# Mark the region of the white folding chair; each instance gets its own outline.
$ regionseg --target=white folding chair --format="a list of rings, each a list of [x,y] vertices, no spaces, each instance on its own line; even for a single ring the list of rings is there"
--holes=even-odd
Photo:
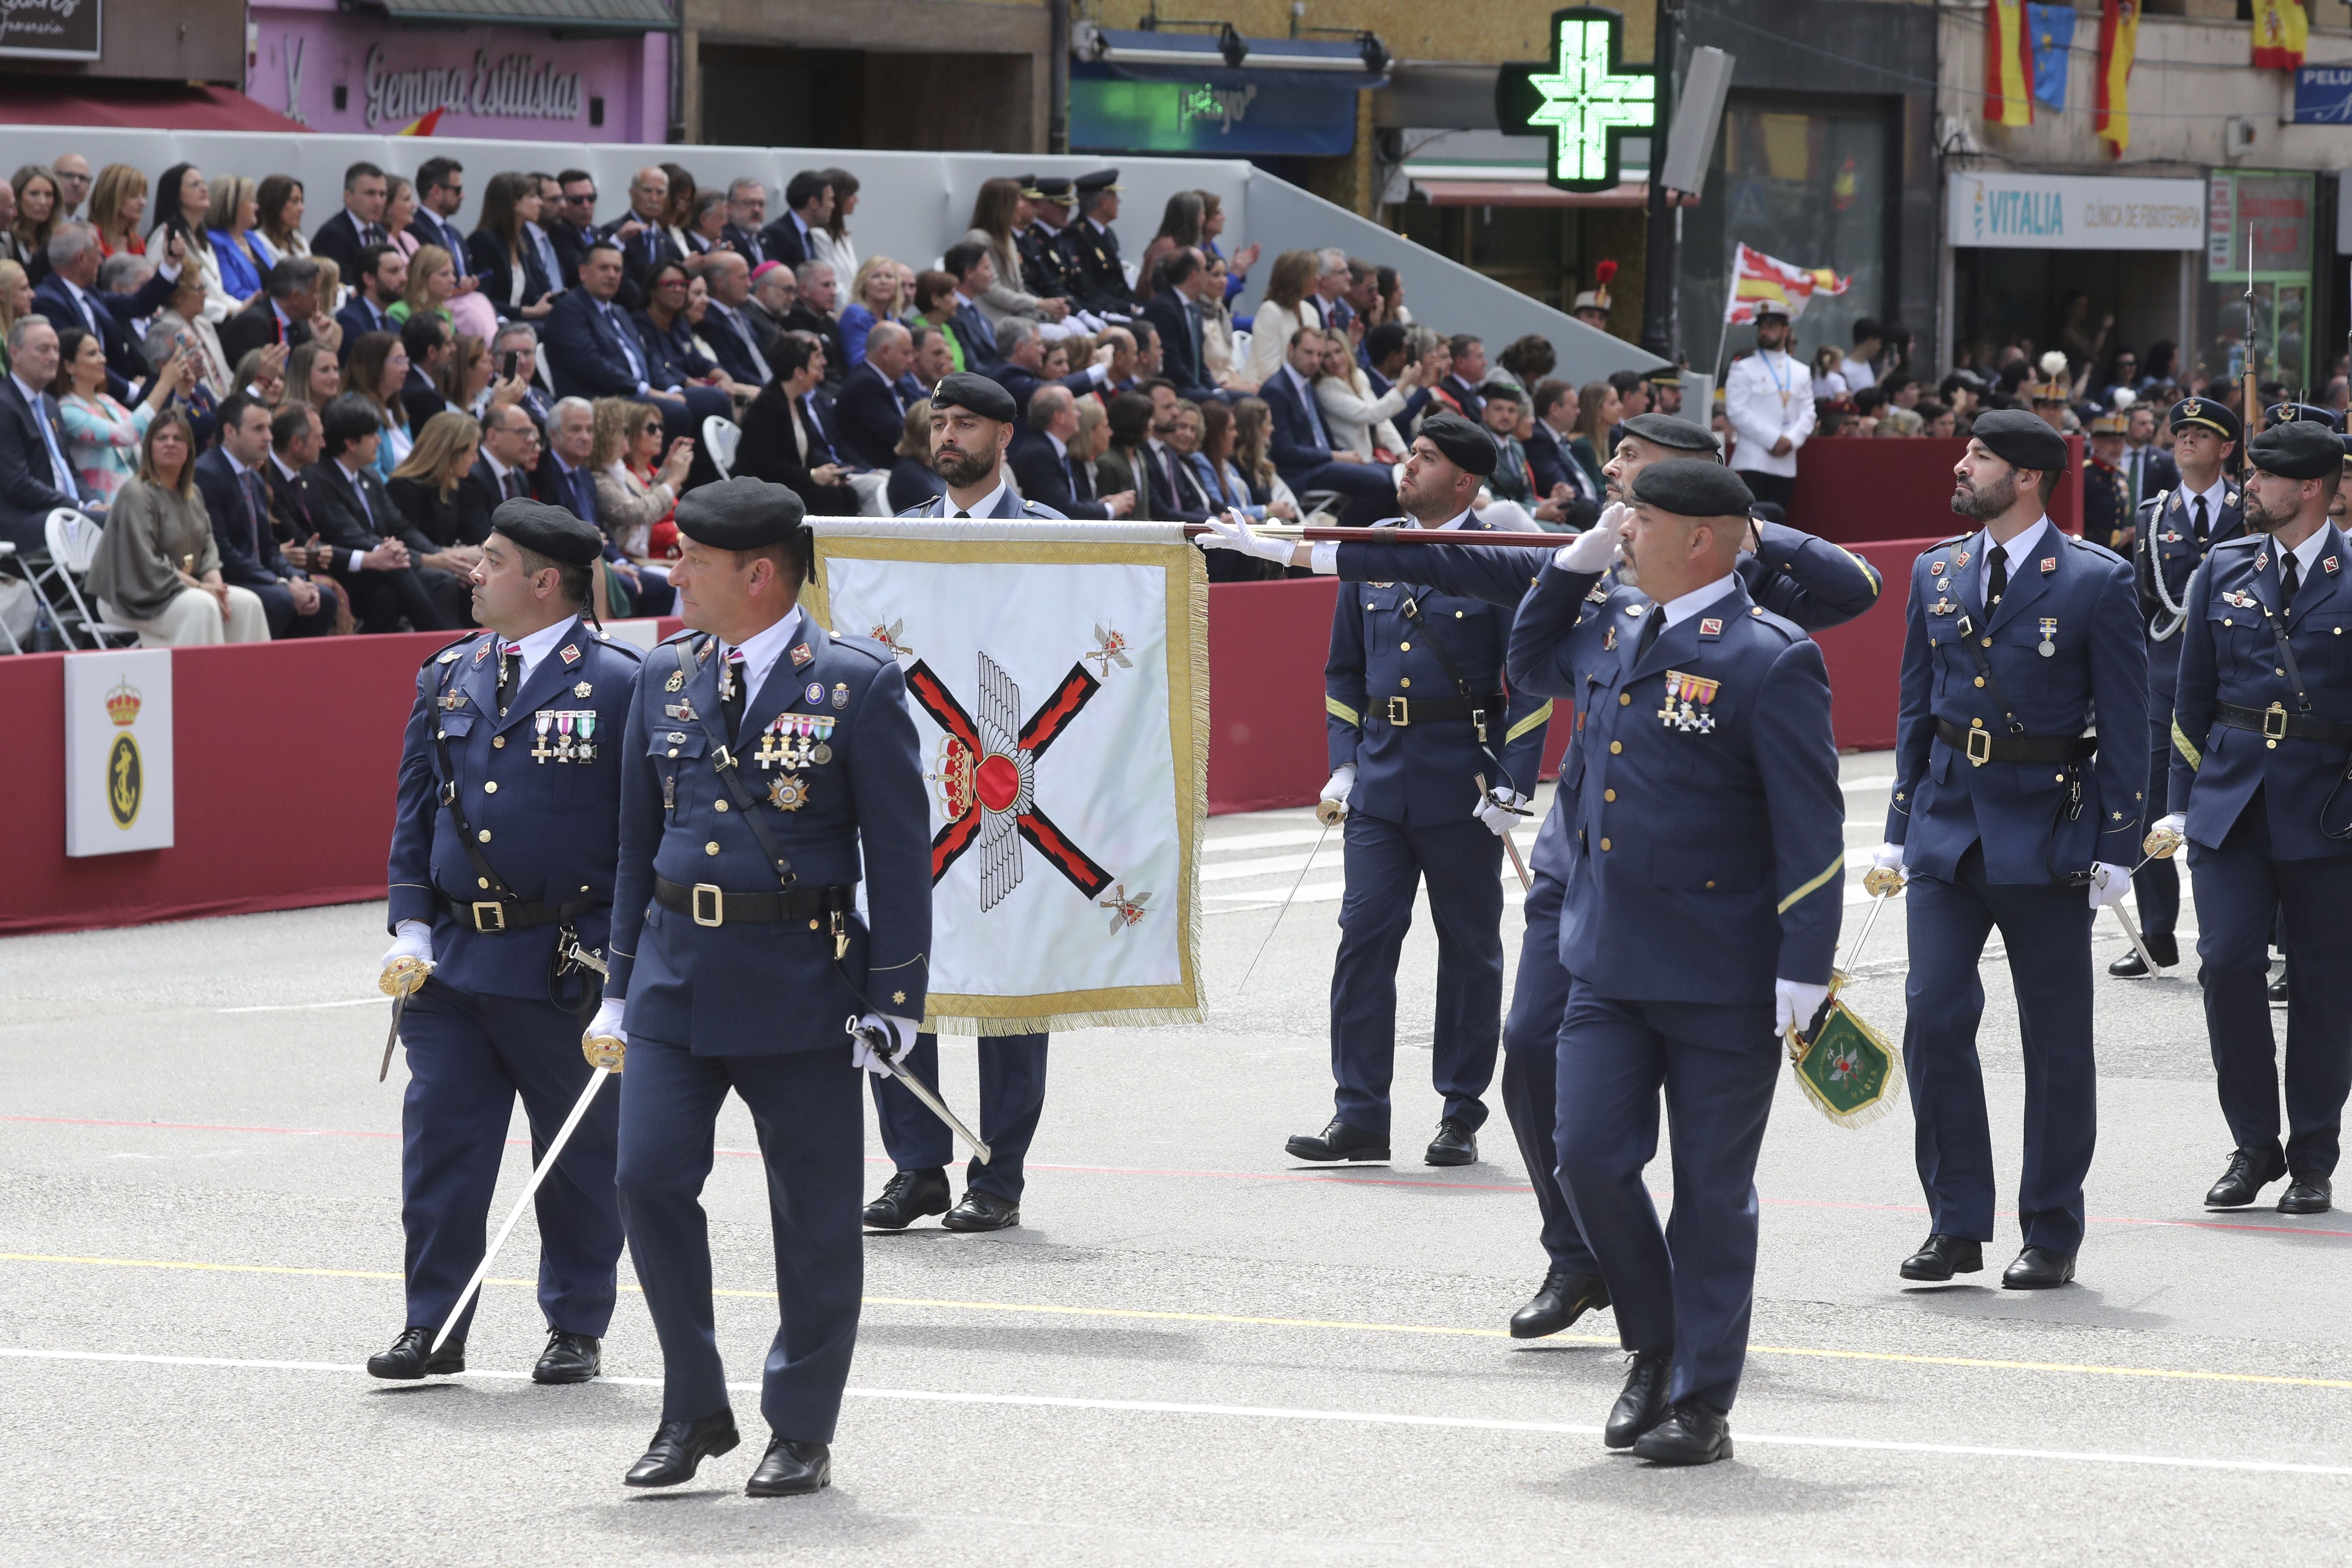
[[[887,517],[891,515],[887,499],[888,474],[881,471],[870,471],[849,475],[849,482],[859,497],[859,515],[874,517]]]
[[[0,640],[5,640],[9,653],[17,654],[25,652],[23,644],[12,622],[21,614],[26,626],[26,635],[30,637],[38,618],[27,602],[37,598],[28,581],[7,575],[0,575]],[[16,555],[16,548],[12,542],[0,541],[0,562]]]
[[[742,433],[740,427],[731,420],[714,415],[706,417],[701,426],[701,437],[706,451],[722,479],[730,478]]]
[[[1233,344],[1233,361],[1236,369],[1247,364],[1254,335],[1247,329],[1234,329],[1231,334]]]
[[[134,644],[139,637],[135,629],[104,623],[83,596],[80,584],[88,571],[101,535],[100,525],[79,510],[58,507],[45,518],[44,532],[49,562],[37,569],[33,584],[47,605],[53,622],[69,645],[73,637],[72,623],[78,623],[94,648],[106,648],[110,637]],[[66,602],[60,603],[57,592],[62,591]]]

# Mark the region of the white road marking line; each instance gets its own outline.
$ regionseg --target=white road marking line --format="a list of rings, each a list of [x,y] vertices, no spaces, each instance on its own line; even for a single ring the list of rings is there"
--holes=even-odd
[[[378,995],[352,999],[301,1004],[255,1005],[216,1008],[218,1014],[250,1014],[308,1010],[320,1010],[385,1004],[392,1000],[388,996]]]
[[[1590,1437],[1602,1433],[1598,1426],[1475,1417],[1150,1400],[1130,1400],[953,1391],[849,1387],[847,1398],[1038,1409],[1061,1409],[1483,1431]],[[1863,1452],[2034,1460],[2245,1473],[2352,1477],[2352,1467],[2275,1461],[1980,1445],[1764,1434],[1742,1430],[1734,1433],[1738,1443]],[[365,1376],[362,1364],[0,1347],[0,1358],[322,1373]],[[458,1375],[509,1381],[529,1380],[528,1371],[478,1369]],[[593,1381],[620,1386],[659,1388],[661,1379],[607,1375]],[[728,1383],[730,1391],[759,1394],[762,1384],[748,1381]]]

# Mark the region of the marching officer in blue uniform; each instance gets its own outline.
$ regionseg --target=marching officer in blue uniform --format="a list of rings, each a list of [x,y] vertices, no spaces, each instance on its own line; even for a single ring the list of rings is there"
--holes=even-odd
[[[474,1302],[436,1354],[429,1345],[484,1255],[486,1222],[517,1096],[530,1123],[535,1163],[583,1092],[591,1072],[579,1049],[581,1023],[595,1005],[614,889],[621,767],[616,750],[640,657],[583,617],[603,539],[594,527],[557,508],[519,498],[499,504],[472,577],[473,614],[488,628],[442,650],[422,665],[404,744],[388,877],[392,943],[385,973],[434,966],[404,1005],[399,1027],[412,1076],[404,1099],[403,1199],[408,1324],[390,1349],[367,1363],[373,1376],[404,1380],[461,1372]],[[534,1200],[541,1248],[539,1298],[551,1336],[532,1375],[542,1384],[593,1379],[614,1305],[622,1227],[614,1185],[617,1101],[606,1093],[593,1102]]]
[[[1322,1132],[1288,1139],[1291,1157],[1314,1162],[1389,1160],[1396,1008],[1396,972],[1418,885],[1425,882],[1439,944],[1432,1068],[1444,1110],[1424,1161],[1442,1167],[1474,1163],[1497,1047],[1502,989],[1503,837],[1520,821],[1536,784],[1550,709],[1549,700],[1503,688],[1509,631],[1507,616],[1485,599],[1444,593],[1422,582],[1374,582],[1338,596],[1326,674],[1329,778],[1322,797],[1346,809],[1341,940],[1331,979],[1331,1054],[1336,1112]],[[1485,531],[1470,503],[1496,464],[1496,446],[1483,429],[1454,415],[1424,420],[1402,470],[1398,495],[1416,527]]]
[[[2140,743],[2148,689],[2146,646],[2126,562],[2101,547],[2059,532],[2045,510],[2068,462],[2063,438],[2036,416],[1997,410],[1979,417],[1956,474],[1952,509],[1987,525],[1923,552],[1913,570],[1902,670],[1895,781],[1884,844],[1874,858],[1873,889],[1910,882],[1905,1059],[1914,1101],[1916,1163],[1929,1205],[1931,1235],[1899,1270],[1906,1279],[1937,1282],[1982,1268],[1981,1244],[1993,1238],[1994,1189],[1990,1139],[1976,1039],[1985,997],[1978,971],[1987,936],[1997,926],[2004,938],[2024,1036],[2026,1083],[2024,1153],[2017,1199],[2024,1246],[2002,1279],[2006,1289],[2052,1289],[2073,1279],[2084,1226],[2082,1187],[2096,1140],[2090,939],[2096,910],[2123,897],[2139,846],[2147,781]]]
[[[2292,418],[2253,437],[2242,497],[2250,536],[2222,542],[2188,585],[2174,713],[2177,734],[2169,799],[2183,809],[2161,816],[2149,837],[2149,851],[2167,856],[2186,837],[2195,878],[2201,984],[2219,1098],[2236,1146],[2224,1174],[2205,1197],[2209,1207],[2244,1207],[2281,1176],[2290,1183],[2276,1207],[2285,1214],[2318,1214],[2330,1208],[2347,1088],[2352,1088],[2352,975],[2336,952],[2344,911],[2352,898],[2352,549],[2327,515],[2344,479],[2345,446],[2326,424]],[[2287,1140],[2281,1150],[2280,1080],[2265,982],[2273,922],[2283,923],[2288,986],[2284,1079]]]
[[[847,1018],[908,1042],[925,1008],[930,924],[927,805],[916,737],[898,663],[879,644],[829,634],[797,605],[812,557],[800,500],[782,486],[741,477],[689,491],[676,509],[682,552],[670,578],[689,632],[666,641],[645,660],[618,755],[624,766],[610,982],[588,1042],[624,1041],[617,1177],[622,1215],[666,1363],[662,1423],[627,1485],[675,1486],[739,1441],[713,1327],[710,1251],[699,1194],[712,1165],[714,1120],[731,1088],[755,1115],[768,1181],[781,1322],[766,1360],[761,1407],[773,1436],[745,1489],[755,1497],[813,1493],[830,1480],[830,1448],[856,1336],[863,1279],[857,1211],[863,1142],[856,1068],[887,1070],[844,1030]],[[856,910],[862,873],[867,917]]]
[[[1571,851],[1570,796],[1557,795],[1528,855],[1531,886],[1526,898],[1523,943],[1502,1035],[1501,1100],[1537,1196],[1549,1268],[1537,1293],[1509,1319],[1514,1338],[1540,1338],[1570,1328],[1584,1311],[1609,1305],[1605,1283],[1559,1183],[1555,1139],[1557,1043],[1570,981],[1559,952],[1559,926]],[[1753,600],[1811,632],[1851,620],[1876,604],[1882,584],[1878,572],[1860,556],[1778,522],[1754,521],[1736,569]],[[1516,608],[1556,548],[1418,544],[1411,557],[1412,572],[1443,590]],[[1603,473],[1618,503],[1599,524],[1613,542],[1625,518],[1631,482],[1651,462],[1717,454],[1714,437],[1696,424],[1663,414],[1643,414],[1630,419]],[[1234,549],[1353,583],[1385,578],[1398,568],[1389,545],[1327,542],[1298,546],[1255,538],[1243,524],[1212,523],[1220,532],[1203,538],[1209,547]],[[1588,594],[1587,616],[1600,614]]]
[[[874,1230],[900,1230],[927,1215],[940,1214],[945,1228],[972,1233],[1018,1226],[1026,1153],[1042,1118],[1049,1035],[1040,1033],[982,1037],[978,1042],[982,1139],[991,1146],[992,1161],[969,1163],[964,1197],[953,1204],[945,1168],[953,1152],[949,1130],[894,1078],[877,1076],[872,1088],[881,1136],[896,1169],[882,1192],[864,1211],[864,1224]],[[1063,513],[1018,497],[1008,483],[1005,455],[1016,426],[1016,404],[1002,385],[986,376],[962,372],[941,379],[931,398],[933,467],[947,485],[947,494],[899,515],[908,517],[1060,521]],[[907,1064],[926,1083],[938,1083],[937,1036],[927,1031],[919,1037]]]
[[[2147,637],[2149,686],[2147,709],[2150,752],[2145,811],[2149,821],[2165,815],[2175,746],[2172,715],[2189,582],[2214,545],[2245,535],[2239,486],[2228,478],[2243,437],[2238,414],[2211,398],[2191,397],[2176,402],[2168,415],[2180,480],[2178,489],[2159,492],[2138,508],[2133,558],[2135,581]],[[2176,929],[2180,899],[2179,872],[2169,858],[2146,858],[2132,878],[2144,945],[2160,966],[2169,967],[2179,963]],[[2129,951],[2108,964],[2111,975],[2134,979],[2147,973],[2137,951]]]
[[[1511,638],[1513,687],[1578,700],[1584,722],[1558,786],[1573,843],[1559,926],[1559,962],[1571,980],[1558,1033],[1557,1135],[1560,1181],[1604,1279],[1632,1367],[1603,1440],[1658,1463],[1697,1464],[1732,1456],[1727,1417],[1739,1386],[1752,1305],[1759,1216],[1753,1178],[1789,1029],[1808,1027],[1826,997],[1843,900],[1843,816],[1825,663],[1802,628],[1754,603],[1735,567],[1752,498],[1738,475],[1710,461],[1674,458],[1648,465],[1633,479],[1633,513],[1622,543],[1641,591],[1602,580],[1617,542],[1598,529],[1559,551],[1520,606]],[[1662,1231],[1643,1173],[1656,1152],[1661,1089],[1669,1121],[1675,1195],[1672,1232]]]

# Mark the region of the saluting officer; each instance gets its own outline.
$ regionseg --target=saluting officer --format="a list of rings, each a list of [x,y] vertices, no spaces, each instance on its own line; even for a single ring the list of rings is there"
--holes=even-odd
[[[1984,1000],[1978,965],[1991,929],[2003,935],[2023,1031],[2026,1073],[2024,1154],[2017,1198],[2024,1246],[2002,1279],[2007,1289],[2051,1289],[2073,1279],[2084,1226],[2082,1187],[2096,1139],[2090,942],[2095,910],[2123,897],[2139,843],[2147,780],[2140,743],[2147,694],[2146,649],[2126,563],[2104,548],[2059,532],[2045,510],[2068,462],[2064,440],[2042,419],[2017,410],[1982,415],[1956,472],[1952,509],[1988,526],[1923,552],[1913,570],[1902,670],[1895,784],[1873,884],[1910,882],[1905,1059],[1914,1100],[1916,1162],[1929,1204],[1931,1235],[1900,1269],[1905,1279],[1939,1281],[1982,1268],[1981,1244],[1992,1238],[1994,1191],[1990,1142],[1976,1038]]]
[[[2138,601],[2147,633],[2149,682],[2147,712],[2150,756],[2145,811],[2150,820],[2167,814],[2168,782],[2175,748],[2172,717],[2187,596],[2191,577],[2214,544],[2244,535],[2239,487],[2227,477],[2243,435],[2238,415],[2211,398],[2191,397],[2176,402],[2168,415],[2180,482],[2177,489],[2159,492],[2139,507],[2132,560]],[[2176,930],[2180,900],[2179,872],[2169,858],[2148,858],[2132,876],[2144,943],[2158,964],[2168,967],[2179,963]],[[2129,951],[2109,963],[2109,974],[2131,979],[2147,973],[2137,951]]]
[[[1474,1163],[1499,1034],[1502,984],[1503,844],[1535,789],[1551,704],[1544,698],[1504,690],[1508,618],[1487,600],[1444,593],[1420,581],[1409,556],[1388,552],[1391,569],[1417,580],[1372,583],[1338,595],[1326,673],[1328,753],[1333,771],[1322,797],[1346,808],[1341,940],[1331,979],[1331,1047],[1336,1112],[1321,1133],[1293,1136],[1286,1146],[1292,1158],[1311,1161],[1388,1161],[1396,1011],[1396,972],[1418,885],[1426,882],[1438,947],[1432,1082],[1444,1103],[1424,1161],[1442,1167]],[[1471,504],[1496,462],[1496,447],[1486,433],[1460,416],[1438,415],[1423,421],[1399,480],[1399,498],[1416,527],[1485,531]]]
[[[404,744],[389,868],[390,970],[404,958],[436,965],[404,1006],[400,1026],[411,1074],[404,1102],[403,1199],[408,1324],[390,1349],[367,1363],[373,1376],[397,1380],[462,1372],[474,1301],[436,1355],[428,1347],[484,1254],[486,1221],[517,1096],[531,1124],[534,1163],[562,1124],[591,1076],[579,1047],[581,1022],[597,1001],[596,958],[609,930],[622,766],[616,750],[640,657],[581,617],[603,539],[595,528],[560,509],[520,498],[500,503],[471,577],[473,615],[486,626],[424,663]],[[551,1336],[532,1374],[539,1383],[579,1383],[595,1377],[614,1303],[622,1226],[614,1187],[616,1097],[604,1093],[593,1102],[534,1200],[541,1248],[539,1298]]]
[[[893,1077],[877,1075],[872,1089],[882,1141],[897,1169],[880,1194],[863,1210],[868,1228],[898,1231],[926,1215],[941,1214],[946,1229],[989,1232],[1019,1226],[1026,1153],[1043,1115],[1049,1035],[1039,1033],[982,1037],[978,1042],[982,1139],[991,1146],[991,1162],[970,1161],[963,1198],[953,1204],[945,1168],[953,1152],[948,1128]],[[931,397],[933,467],[947,485],[947,494],[900,514],[904,517],[1060,520],[1064,514],[1015,495],[1006,479],[1005,454],[1015,427],[1016,404],[1002,385],[986,376],[962,372],[942,378]],[[938,1083],[937,1035],[920,1033],[907,1063],[926,1083]],[[931,886],[927,857],[923,887]]]
[[[1575,839],[1559,928],[1559,961],[1571,979],[1558,1034],[1558,1148],[1560,1179],[1604,1278],[1632,1369],[1605,1427],[1604,1443],[1660,1463],[1696,1464],[1732,1456],[1727,1417],[1738,1388],[1752,1306],[1759,1214],[1752,1178],[1781,1063],[1780,1032],[1809,1024],[1826,995],[1843,900],[1843,809],[1825,663],[1798,626],[1754,604],[1735,568],[1752,495],[1736,474],[1711,462],[1676,458],[1642,468],[1622,544],[1642,588],[1611,587],[1600,577],[1618,542],[1598,529],[1560,550],[1517,611],[1509,668],[1515,686],[1579,701],[1583,725],[1558,786]],[[1664,1090],[1675,1191],[1672,1231],[1663,1232],[1642,1173],[1656,1152],[1660,1090]]]
[[[2345,446],[2327,425],[2292,418],[2252,440],[2242,509],[2252,536],[2221,543],[2188,587],[2174,719],[2179,732],[2169,798],[2186,808],[2158,820],[2147,847],[2162,855],[2188,838],[2198,911],[2200,976],[2219,1097],[2236,1147],[2224,1173],[2205,1196],[2210,1207],[2243,1207],[2282,1175],[2291,1184],[2276,1205],[2282,1213],[2315,1215],[2330,1208],[2343,1107],[2352,1080],[2352,975],[2336,953],[2343,911],[2352,900],[2352,787],[2346,783],[2352,733],[2352,550],[2328,515],[2344,479]],[[2273,919],[2283,924],[2288,985],[2284,1089],[2287,1137],[2280,1149],[2280,1081],[2265,983]]]
[[[1061,240],[1073,281],[1070,296],[1073,307],[1101,314],[1133,315],[1137,309],[1119,258],[1118,237],[1110,226],[1118,216],[1120,189],[1116,168],[1078,176],[1074,183],[1077,202],[1077,218],[1063,230]]]
[[[898,663],[878,644],[829,634],[797,607],[812,555],[799,498],[775,483],[740,478],[690,490],[676,509],[681,554],[670,575],[688,632],[666,641],[645,661],[622,745],[624,773],[611,982],[591,1035],[625,1040],[617,1179],[632,1254],[664,1352],[664,1415],[649,1448],[625,1478],[630,1486],[675,1486],[739,1442],[714,1331],[707,1221],[698,1196],[712,1165],[714,1121],[730,1087],[757,1118],[768,1184],[781,1322],[766,1359],[761,1407],[773,1436],[746,1489],[759,1497],[812,1493],[829,1481],[830,1449],[856,1334],[863,1276],[857,1211],[863,1143],[856,1066],[883,1071],[843,1029],[851,1016],[903,1042],[924,1011],[930,933],[928,814],[917,741]],[[862,873],[868,917],[856,911]]]

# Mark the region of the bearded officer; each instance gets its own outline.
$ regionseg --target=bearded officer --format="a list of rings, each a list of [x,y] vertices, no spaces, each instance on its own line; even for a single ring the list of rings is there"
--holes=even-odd
[[[1607,1289],[1559,1182],[1555,1139],[1557,1044],[1569,986],[1557,940],[1568,866],[1573,855],[1571,797],[1557,795],[1530,851],[1523,943],[1503,1031],[1500,1097],[1536,1194],[1549,1268],[1539,1289],[1509,1320],[1513,1338],[1536,1338],[1565,1331],[1587,1310],[1609,1305]],[[1753,600],[1810,631],[1843,624],[1877,603],[1881,575],[1861,556],[1780,523],[1753,521],[1736,569]],[[1516,607],[1555,552],[1554,548],[1422,544],[1413,547],[1412,570],[1439,589]],[[1647,464],[1676,458],[1716,458],[1712,433],[1693,423],[1659,413],[1630,419],[1604,473],[1614,501],[1601,522],[1612,541],[1629,515],[1630,485]],[[1326,542],[1306,546],[1257,538],[1242,524],[1212,522],[1218,532],[1202,542],[1354,582],[1382,578],[1398,569],[1392,546]],[[1593,644],[1595,661],[1612,659],[1615,648]],[[1589,593],[1586,616],[1600,615]]]
[[[2239,487],[2227,478],[2243,435],[2238,415],[2210,398],[2190,397],[2176,403],[2168,413],[2180,485],[2144,501],[2138,510],[2133,561],[2137,596],[2147,635],[2149,679],[2147,712],[2150,755],[2145,813],[2151,820],[2168,812],[2168,781],[2175,752],[2172,718],[2188,590],[2193,574],[2215,544],[2245,535]],[[2168,967],[2179,963],[2176,931],[2180,899],[2179,873],[2170,858],[2147,858],[2132,878],[2144,945],[2158,964]],[[2136,949],[2111,962],[2109,974],[2136,979],[2147,972]]]
[[[883,1142],[897,1169],[880,1194],[864,1209],[864,1223],[874,1230],[900,1230],[927,1215],[943,1215],[943,1226],[975,1233],[1018,1226],[1024,1183],[1024,1160],[1042,1117],[1049,1035],[1040,1033],[982,1037],[978,1042],[982,1139],[992,1148],[990,1162],[970,1161],[962,1199],[953,1202],[945,1168],[953,1152],[948,1128],[894,1078],[878,1074],[871,1086]],[[948,487],[946,495],[899,515],[906,517],[1055,521],[1064,514],[1018,497],[1007,483],[1005,456],[1015,426],[1016,405],[1003,386],[985,376],[962,372],[941,379],[931,398],[933,466]],[[938,1083],[937,1035],[926,1031],[919,1036],[907,1065],[926,1083]]]
[[[930,930],[928,815],[917,742],[898,664],[879,644],[828,634],[796,605],[812,557],[799,498],[774,483],[742,477],[691,490],[676,509],[681,552],[670,577],[689,631],[662,644],[646,661],[625,730],[612,980],[590,1036],[625,1038],[617,1185],[634,1260],[664,1352],[663,1419],[647,1451],[625,1477],[629,1486],[676,1486],[739,1441],[713,1327],[710,1249],[699,1194],[712,1165],[714,1120],[731,1088],[757,1119],[768,1184],[781,1322],[766,1358],[761,1407],[773,1436],[745,1489],[755,1497],[812,1493],[829,1482],[831,1444],[856,1341],[863,1276],[857,1207],[863,1157],[856,1066],[882,1071],[843,1031],[850,1016],[898,1042],[911,1038],[924,1007]],[[862,871],[867,918],[856,910]]]
[[[1560,963],[1571,979],[1558,1037],[1558,1148],[1561,1183],[1604,1277],[1632,1368],[1603,1440],[1661,1464],[1697,1464],[1732,1456],[1727,1417],[1738,1388],[1752,1305],[1758,1214],[1753,1175],[1781,1062],[1780,1031],[1809,1024],[1826,995],[1843,898],[1843,810],[1826,669],[1819,647],[1795,625],[1753,603],[1736,569],[1752,495],[1736,474],[1713,463],[1680,458],[1646,466],[1635,479],[1622,549],[1643,588],[1608,587],[1601,579],[1616,542],[1598,531],[1561,549],[1520,606],[1511,639],[1514,686],[1580,701],[1585,720],[1559,785],[1575,842],[1559,922]],[[1642,1173],[1656,1153],[1660,1090],[1664,1091],[1675,1189],[1672,1233],[1662,1230]]]
[[[2284,1214],[2320,1214],[2330,1208],[2343,1107],[2352,1080],[2352,976],[2335,952],[2344,909],[2352,901],[2352,787],[2346,784],[2352,728],[2352,551],[2328,514],[2344,479],[2345,446],[2327,425],[2294,418],[2264,431],[2250,442],[2242,510],[2253,536],[2221,543],[2188,587],[2174,719],[2178,731],[2169,798],[2186,808],[2158,820],[2147,847],[2162,854],[2187,837],[2198,910],[2200,977],[2219,1096],[2236,1149],[2205,1200],[2210,1207],[2244,1207],[2283,1175],[2290,1184],[2276,1205]],[[2288,984],[2284,1080],[2287,1140],[2281,1150],[2280,1079],[2265,984],[2273,919],[2283,925]]]
[[[2001,1281],[2009,1289],[2052,1289],[2073,1279],[2084,1225],[2082,1188],[2096,1137],[2090,933],[2096,910],[2123,897],[2140,841],[2147,775],[2139,742],[2148,693],[2146,648],[2127,563],[2102,547],[2059,532],[2045,512],[2069,457],[2063,437],[2032,414],[1998,410],[1980,416],[1956,474],[1952,510],[1987,524],[1984,531],[1939,542],[1915,563],[1902,670],[1895,783],[1873,888],[1910,884],[1905,1058],[1914,1101],[1916,1163],[1930,1210],[1930,1237],[1900,1268],[1903,1279],[1935,1282],[1982,1268],[1981,1245],[1993,1237],[1994,1192],[1990,1139],[1976,1039],[1984,1000],[1979,968],[1990,931],[2002,933],[2021,1016],[2026,1067],[2024,1153],[2016,1201],[2025,1244]]]
[[[519,498],[499,504],[471,578],[473,614],[488,629],[447,647],[422,666],[404,746],[389,872],[390,974],[404,958],[436,966],[404,1007],[400,1026],[411,1074],[404,1102],[403,1200],[408,1323],[389,1351],[369,1359],[371,1375],[401,1380],[462,1372],[473,1301],[436,1354],[429,1346],[484,1255],[486,1222],[517,1097],[530,1121],[534,1163],[560,1128],[591,1076],[579,1048],[580,1025],[598,998],[594,960],[609,929],[622,769],[616,750],[640,657],[581,617],[603,539],[594,527],[558,508]],[[616,1096],[595,1099],[534,1198],[541,1250],[539,1299],[551,1335],[532,1375],[541,1384],[583,1383],[595,1376],[614,1303],[622,1226],[614,1187]]]

